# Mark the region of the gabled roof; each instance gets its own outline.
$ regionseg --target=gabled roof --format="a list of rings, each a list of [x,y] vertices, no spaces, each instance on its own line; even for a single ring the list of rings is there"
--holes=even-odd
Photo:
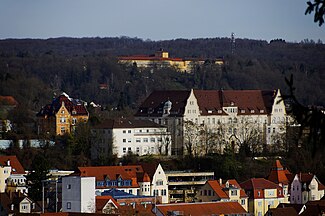
[[[284,169],[280,161],[278,160],[277,159],[271,169],[270,175],[268,176],[268,180],[273,182],[277,184],[282,183],[284,185],[288,185],[289,183],[289,179],[287,177],[286,173],[290,172],[289,171]]]
[[[100,124],[93,127],[96,129],[106,129],[123,128],[127,128],[125,129],[132,128],[164,128],[164,126],[158,124],[152,121],[146,120],[137,120],[129,118],[128,119],[122,118],[118,119],[110,119],[106,120]]]
[[[225,184],[222,185],[222,187],[225,191],[226,187],[226,183],[228,182],[228,184],[232,187],[238,188],[240,191],[240,198],[243,198],[248,197],[244,190],[244,189],[241,188],[238,182],[234,179],[229,179],[231,180],[227,180]]]
[[[183,213],[183,215],[207,215],[238,214],[242,214],[247,213],[243,207],[237,202],[206,202],[202,203],[185,203],[169,204],[157,205],[157,209],[164,215],[168,215],[168,212],[174,212],[178,211]]]
[[[116,207],[114,208],[118,208],[121,206],[112,198],[114,197],[108,196],[96,196],[96,210],[98,211],[102,211],[104,207],[105,207],[108,202],[110,202]]]
[[[238,115],[265,115],[271,113],[277,91],[275,90],[192,90],[197,100],[201,115],[226,115],[222,108],[225,107],[238,107]],[[171,108],[169,116],[176,117],[174,116],[180,117],[184,115],[185,107],[191,91],[187,90],[180,90],[176,91],[153,91],[140,106],[135,116],[158,117],[163,115],[163,107],[167,101],[171,101]]]
[[[263,198],[264,196],[264,190],[267,189],[277,189],[276,194],[277,197],[283,197],[283,193],[279,194],[278,195],[278,190],[282,190],[282,187],[270,181],[263,178],[252,178],[250,179],[245,181],[239,184],[242,187],[251,198]],[[250,191],[250,196],[248,193],[248,191]]]
[[[207,183],[212,188],[216,195],[222,199],[229,199],[229,197],[222,189],[222,188],[217,180],[208,180]]]
[[[0,165],[3,166],[8,166],[8,161],[12,168],[11,172],[13,172],[10,174],[26,174],[24,169],[23,167],[16,156],[0,156]]]
[[[62,105],[63,102],[64,104],[64,105],[71,115],[88,115],[88,112],[86,108],[83,103],[79,100],[70,98],[67,94],[63,93],[61,95],[53,100],[51,104],[48,104],[41,108],[41,109],[37,115],[38,116],[56,116],[54,115],[58,112]]]
[[[139,187],[138,182],[140,182],[144,180],[147,180],[147,176],[145,176],[145,174],[141,166],[139,165],[131,165],[129,166],[105,166],[83,167],[78,167],[80,176],[85,176],[89,177],[92,176],[96,178],[96,181],[103,181],[107,178],[110,180],[116,180],[120,177],[124,180],[132,180],[132,185],[126,187]]]

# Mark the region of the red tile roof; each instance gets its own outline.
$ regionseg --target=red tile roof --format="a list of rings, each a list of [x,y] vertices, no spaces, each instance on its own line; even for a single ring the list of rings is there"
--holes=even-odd
[[[12,174],[26,174],[25,171],[23,167],[16,156],[0,156],[0,165],[3,166],[8,166],[8,160],[10,164],[10,165],[12,168]]]
[[[110,196],[96,196],[96,208],[97,212],[100,211],[102,211],[106,204],[110,201],[114,204],[116,208],[118,208],[121,206]]]
[[[237,202],[206,202],[204,203],[181,203],[173,204],[157,205],[157,209],[164,215],[169,215],[168,212],[178,211],[183,213],[183,215],[212,215],[233,214],[243,214],[247,213],[243,207]]]
[[[259,115],[263,114],[265,115],[271,113],[274,100],[276,94],[276,90],[193,90],[195,96],[197,100],[201,115],[223,115],[227,114],[221,109],[224,107],[238,107],[238,115]],[[186,90],[181,90],[177,91],[153,91],[140,106],[135,116],[158,117],[163,115],[163,108],[168,99],[172,104],[169,116],[183,116],[189,95],[190,95],[190,91]]]
[[[82,167],[78,167],[80,173],[78,174],[81,176],[88,176],[88,177],[92,176],[96,178],[96,181],[104,181],[106,177],[107,178],[111,180],[117,180],[118,177],[120,177],[124,180],[132,180],[132,186],[126,186],[129,187],[139,187],[138,182],[139,181],[150,181],[149,177],[145,175],[145,174],[141,166],[137,165],[132,165],[130,166],[112,166]],[[112,187],[114,186],[110,186],[110,188]]]
[[[230,186],[231,185],[232,185],[234,186],[240,190],[240,198],[248,197],[244,190],[244,189],[241,188],[238,182],[234,179],[230,179],[229,181],[228,179],[226,183],[228,182]],[[225,183],[224,185],[223,183],[222,188],[225,188],[226,186],[226,185]]]
[[[223,191],[221,185],[220,187],[219,181],[215,180],[209,180],[208,179],[207,184],[209,184],[211,188],[212,188],[216,195],[222,199],[229,199],[229,196]]]
[[[268,175],[268,180],[273,182],[277,184],[282,183],[283,185],[287,185],[289,184],[289,180],[286,175],[289,171],[284,169],[282,165],[279,160],[276,160],[272,168],[269,177]]]
[[[249,190],[250,194],[249,196],[252,198],[264,198],[264,190],[267,189],[277,189],[277,197],[283,197],[283,195],[282,191],[280,196],[278,190],[282,190],[282,187],[270,181],[263,178],[252,178],[248,180],[241,183],[240,182],[240,186],[246,191],[247,195]]]

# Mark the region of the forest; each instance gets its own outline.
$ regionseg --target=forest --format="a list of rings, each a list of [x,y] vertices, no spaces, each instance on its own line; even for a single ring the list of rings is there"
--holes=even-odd
[[[40,149],[34,150],[27,147],[19,151],[13,146],[4,153],[8,154],[15,154],[24,161],[26,168],[35,168],[32,159],[39,157],[49,160],[52,168],[70,169],[82,165],[88,165],[92,163],[89,159],[89,137],[82,137],[91,125],[104,119],[119,116],[128,116],[134,113],[141,102],[154,90],[201,89],[281,89],[282,95],[290,94],[290,86],[286,83],[285,78],[293,77],[294,95],[303,106],[325,106],[325,45],[320,41],[304,40],[298,43],[286,42],[281,39],[276,39],[269,42],[260,40],[242,39],[236,39],[233,51],[230,38],[215,38],[181,39],[158,41],[143,40],[138,38],[120,37],[116,38],[63,38],[37,39],[12,39],[0,40],[0,95],[4,96],[11,95],[18,101],[18,106],[9,113],[0,112],[0,119],[7,118],[14,122],[16,126],[14,132],[3,135],[3,138],[15,139],[38,138],[36,128],[32,129],[26,126],[35,123],[37,112],[59,94],[65,92],[73,98],[78,98],[89,103],[93,102],[102,106],[100,112],[89,108],[90,116],[90,124],[80,129],[79,134],[72,136],[55,137],[56,145],[54,149],[46,144]],[[134,65],[120,65],[117,60],[117,56],[140,55],[150,55],[161,48],[169,52],[170,57],[189,58],[201,58],[206,59],[205,64],[197,67],[190,73],[182,73],[173,68],[147,69],[141,70]],[[269,166],[262,162],[257,162],[258,170],[255,162],[247,161],[246,168],[241,166],[241,162],[234,160],[232,154],[228,155],[199,159],[193,164],[193,159],[177,161],[173,164],[165,164],[171,167],[179,164],[179,169],[184,169],[188,166],[199,168],[209,164],[223,162],[221,167],[213,168],[224,177],[247,177],[256,171],[255,176],[261,175]],[[305,166],[310,158],[306,157],[300,160],[301,166],[295,165],[293,160],[287,162],[296,170],[300,168],[315,170],[320,168]],[[223,57],[225,64],[222,66],[211,64],[210,60]],[[124,163],[134,162],[139,159],[132,156],[123,159]],[[112,158],[106,164],[116,164],[116,159]],[[100,89],[100,84],[105,84],[108,88]],[[253,166],[252,162],[255,168],[247,172],[247,167]],[[292,157],[302,157],[297,153]]]

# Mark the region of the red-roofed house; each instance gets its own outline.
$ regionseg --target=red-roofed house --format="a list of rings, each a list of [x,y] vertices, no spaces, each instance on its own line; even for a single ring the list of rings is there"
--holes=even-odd
[[[275,208],[277,207],[279,203],[285,203],[286,201],[284,196],[282,187],[270,181],[263,178],[253,178],[248,180],[241,183],[240,186],[244,189],[246,193],[249,197],[249,202],[248,206],[249,212],[257,216],[261,216],[265,214],[268,210],[270,208]]]
[[[121,206],[110,196],[96,196],[96,211],[97,213],[112,214],[117,214],[118,212],[118,208]]]
[[[226,201],[228,202],[222,202],[188,203],[179,203],[171,204],[157,205],[153,210],[156,214],[158,216],[181,215],[183,216],[198,215],[232,215],[245,216],[248,214],[247,213],[243,207],[237,202],[230,202]]]
[[[79,167],[79,175],[83,177],[96,177],[96,192],[102,192],[112,188],[116,188],[120,190],[131,194],[138,195],[150,195],[150,179],[147,174],[143,170],[143,168],[139,165],[132,165],[128,166],[100,166],[94,167]]]
[[[283,136],[286,130],[285,125],[288,120],[284,103],[281,99],[280,90],[180,90],[176,91],[153,91],[140,106],[135,116],[138,119],[154,121],[159,124],[168,126],[168,130],[171,134],[172,144],[172,154],[176,155],[185,153],[203,155],[207,153],[222,153],[225,145],[229,145],[236,150],[245,141],[254,140],[250,147],[257,143],[277,144],[283,141]],[[186,127],[190,123],[199,129],[192,130],[188,130],[192,127]],[[188,143],[193,144],[192,148],[188,148]],[[261,151],[259,147],[253,151]]]
[[[201,202],[224,201],[229,201],[230,199],[228,195],[222,188],[217,180],[208,180],[198,191],[197,196],[196,196],[198,201]]]
[[[225,191],[228,196],[230,201],[237,201],[247,212],[248,210],[248,197],[245,192],[244,189],[241,188],[238,182],[234,179],[229,179],[231,180],[227,180],[225,184],[221,185],[223,190],[224,191]]]
[[[82,101],[70,98],[67,94],[63,93],[61,95],[53,100],[51,104],[48,104],[43,107],[42,108],[37,115],[38,119],[39,131],[41,133],[54,133],[57,135],[62,135],[66,133],[70,133],[74,131],[77,123],[87,123],[89,116],[89,114],[83,102]]]
[[[282,166],[281,162],[278,160],[277,159],[271,169],[270,173],[268,177],[268,180],[277,184],[283,188],[283,194],[287,201],[289,201],[289,188],[290,182],[287,176],[287,174],[290,174],[290,172]]]
[[[290,192],[290,203],[299,204],[304,204],[310,201],[320,200],[324,195],[325,187],[318,179],[316,176],[310,173],[300,173],[295,175],[291,183]]]
[[[0,156],[0,193],[7,192],[11,193],[14,192],[20,192],[24,194],[28,194],[28,189],[26,183],[25,171],[23,167],[19,161],[16,156]]]

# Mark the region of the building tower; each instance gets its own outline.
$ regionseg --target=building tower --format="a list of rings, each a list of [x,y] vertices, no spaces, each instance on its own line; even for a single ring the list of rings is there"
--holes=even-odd
[[[231,54],[233,55],[235,52],[236,47],[235,40],[235,35],[232,31],[231,36]]]

